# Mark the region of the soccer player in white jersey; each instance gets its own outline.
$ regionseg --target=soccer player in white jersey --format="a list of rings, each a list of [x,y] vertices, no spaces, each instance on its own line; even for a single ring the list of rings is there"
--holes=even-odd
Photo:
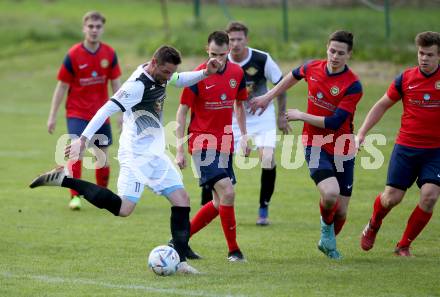
[[[261,226],[265,226],[269,224],[268,217],[268,206],[274,191],[276,176],[276,165],[274,155],[274,150],[276,146],[276,124],[285,135],[292,131],[284,115],[286,111],[286,94],[283,92],[278,98],[278,122],[275,113],[275,108],[272,102],[261,116],[254,115],[250,112],[247,104],[246,113],[246,124],[248,137],[252,138],[255,144],[258,149],[262,167],[258,218],[256,224]],[[228,58],[231,62],[235,63],[241,66],[244,71],[246,83],[250,101],[254,97],[262,95],[268,91],[267,86],[267,80],[276,85],[282,78],[282,73],[278,65],[276,64],[268,53],[248,47],[248,29],[243,23],[237,22],[231,22],[227,27],[226,32],[228,33],[230,41],[230,52]],[[239,143],[241,136],[239,127],[235,116],[233,122],[233,130],[235,145]]]
[[[91,138],[108,117],[119,111],[124,112],[123,123],[123,129],[120,139],[118,158],[120,165],[120,172],[118,180],[118,195],[108,189],[83,180],[70,177],[64,167],[60,167],[39,176],[31,183],[30,187],[47,186],[58,186],[74,189],[93,205],[107,210],[117,216],[126,217],[132,213],[141,196],[145,185],[156,193],[164,196],[171,202],[171,231],[175,247],[180,257],[181,262],[178,267],[178,272],[192,274],[199,273],[196,269],[186,263],[190,226],[189,216],[190,204],[188,195],[184,188],[180,175],[165,152],[164,131],[161,122],[166,86],[172,84],[178,87],[190,86],[205,78],[209,75],[217,72],[219,66],[218,62],[213,59],[208,62],[206,68],[199,71],[176,73],[177,67],[181,62],[180,53],[175,49],[168,46],[162,46],[156,50],[151,61],[138,67],[118,91],[94,116],[80,137],[65,148],[65,155],[71,159],[78,159],[83,153]]]

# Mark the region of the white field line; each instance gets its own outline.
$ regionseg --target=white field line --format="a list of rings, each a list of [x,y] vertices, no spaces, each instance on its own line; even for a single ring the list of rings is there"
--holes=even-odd
[[[121,284],[106,282],[92,280],[73,278],[68,278],[56,276],[41,275],[21,274],[16,274],[8,272],[0,272],[0,276],[4,278],[23,278],[50,284],[52,283],[63,284],[63,283],[73,285],[86,285],[107,288],[113,289],[136,290],[141,291],[159,293],[164,294],[172,294],[184,296],[195,296],[218,297],[245,297],[246,295],[217,294],[200,291],[179,289],[165,288],[157,288],[149,286],[132,284]]]

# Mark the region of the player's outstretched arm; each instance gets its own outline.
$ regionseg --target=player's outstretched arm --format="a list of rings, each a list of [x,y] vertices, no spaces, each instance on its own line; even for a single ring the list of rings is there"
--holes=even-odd
[[[177,124],[176,135],[177,139],[175,140],[177,141],[176,146],[176,163],[179,167],[181,169],[185,168],[187,165],[184,147],[185,141],[186,118],[189,108],[190,107],[184,104],[180,104],[176,115],[176,120]]]
[[[53,94],[51,106],[48,118],[47,125],[48,132],[51,134],[54,132],[56,125],[56,120],[58,111],[61,104],[70,85],[66,83],[61,81],[58,81],[58,82],[55,89]]]
[[[260,109],[259,116],[263,113],[271,101],[276,97],[287,91],[291,87],[297,83],[298,81],[291,72],[285,76],[277,85],[264,95],[253,98],[250,102],[251,111],[254,115],[258,109]]]
[[[188,87],[193,85],[204,79],[210,75],[216,73],[219,69],[220,65],[216,59],[210,59],[207,63],[207,67],[204,69],[196,71],[190,71],[186,72],[174,73],[170,80],[169,80],[168,84],[177,87]]]
[[[387,110],[397,102],[390,99],[387,94],[384,94],[381,99],[378,100],[368,113],[363,123],[358,131],[357,136],[358,145],[361,146],[365,139],[365,137],[369,130],[375,126],[380,120]]]
[[[302,121],[319,128],[325,128],[325,117],[321,116],[318,116],[303,112],[297,109],[288,109],[286,113],[286,117],[288,121]]]

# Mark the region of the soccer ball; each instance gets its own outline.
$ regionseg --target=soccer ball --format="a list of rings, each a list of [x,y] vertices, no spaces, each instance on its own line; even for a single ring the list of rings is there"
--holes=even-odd
[[[173,274],[177,271],[177,266],[180,262],[180,258],[176,250],[168,246],[163,245],[155,248],[150,252],[148,259],[148,267],[156,274],[162,276],[168,276]]]

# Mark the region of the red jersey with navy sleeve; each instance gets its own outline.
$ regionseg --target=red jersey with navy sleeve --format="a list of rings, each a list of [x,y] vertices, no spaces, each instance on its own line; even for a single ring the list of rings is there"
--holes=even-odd
[[[62,81],[69,84],[68,94],[66,104],[66,116],[70,118],[77,118],[90,121],[97,111],[106,103],[109,98],[108,93],[108,79],[113,80],[118,78],[121,74],[121,72],[115,51],[105,43],[101,43],[97,51],[93,53],[87,50],[81,42],[70,48],[58,73],[58,80]]]
[[[342,72],[332,74],[328,72],[326,60],[313,60],[292,71],[293,76],[298,80],[305,79],[308,85],[308,102],[307,113],[314,115],[327,117],[333,115],[337,109],[342,109],[350,114],[349,115],[338,130],[333,130],[314,126],[305,122],[303,130],[303,142],[304,146],[321,146],[328,154],[341,155],[354,154],[355,148],[353,129],[353,119],[357,104],[362,96],[362,87],[358,77],[346,65]]]
[[[240,66],[227,61],[224,70],[212,75],[193,86],[185,88],[182,93],[180,103],[189,106],[191,110],[191,120],[188,128],[189,142],[189,153],[195,150],[208,149],[215,149],[220,152],[233,153],[232,119],[235,100],[246,100],[248,96],[246,89],[246,83],[244,77],[244,72]],[[206,68],[206,62],[194,69],[198,70]]]
[[[440,65],[434,73],[427,75],[421,71],[419,67],[417,66],[406,70],[396,78],[387,91],[387,96],[394,101],[402,100],[403,106],[403,113],[401,119],[401,126],[395,143],[402,145],[417,148],[440,148],[440,129],[437,128],[439,123],[440,117]]]

